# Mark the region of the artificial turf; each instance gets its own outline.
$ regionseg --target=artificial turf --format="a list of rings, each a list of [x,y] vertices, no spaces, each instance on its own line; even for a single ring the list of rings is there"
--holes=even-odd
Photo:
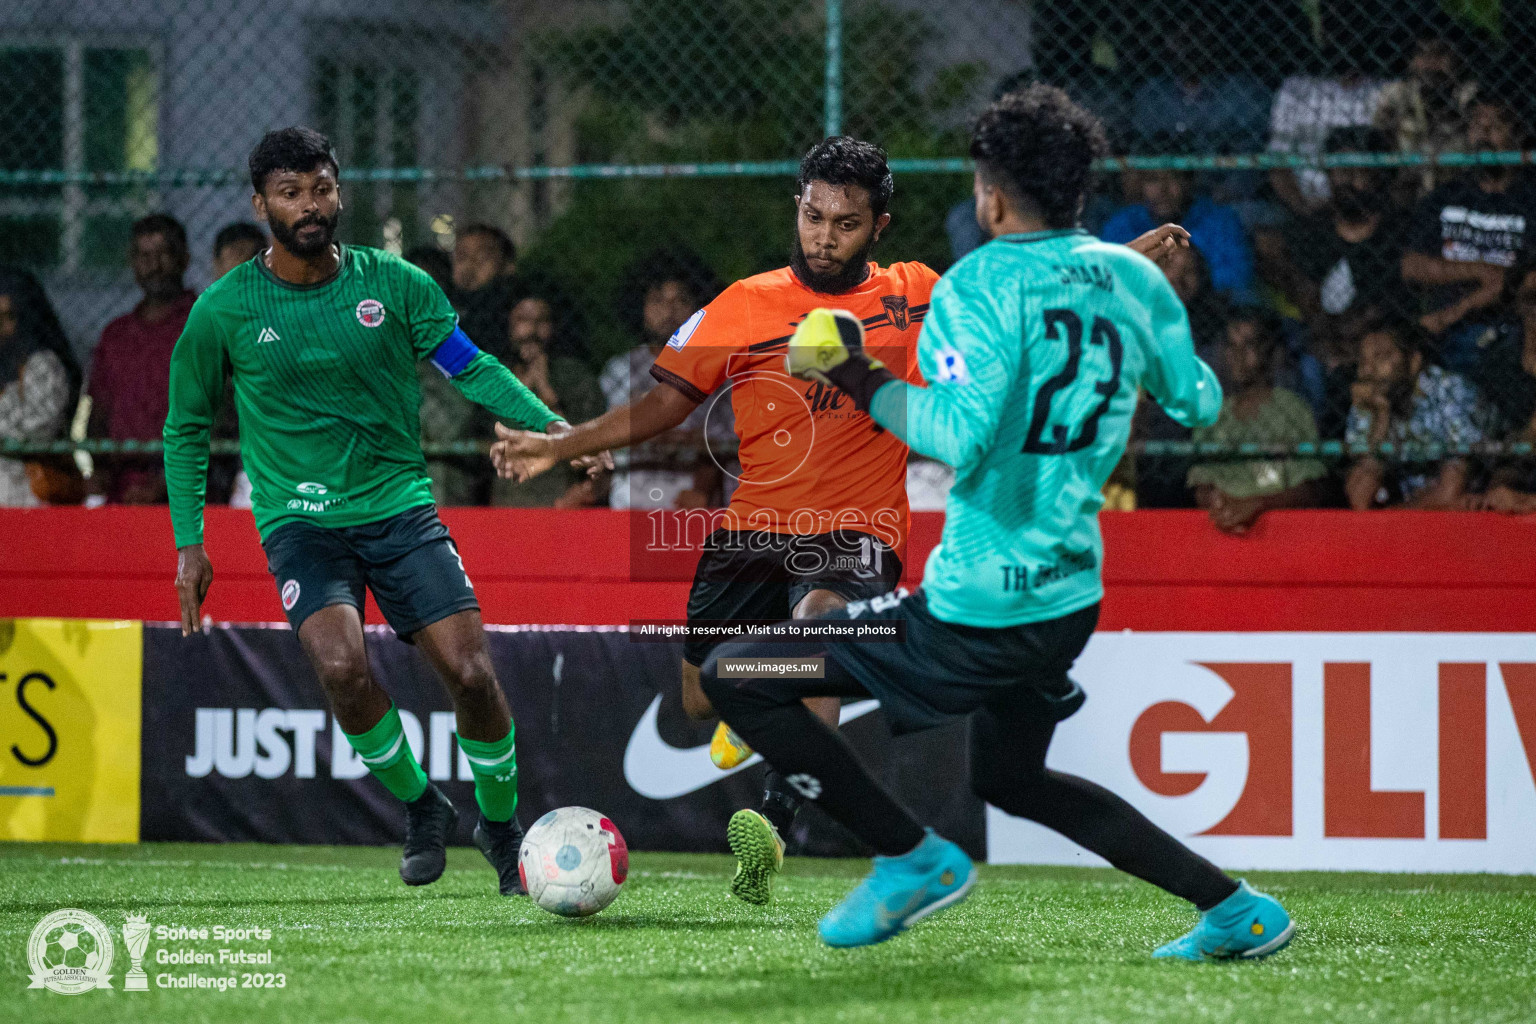
[[[619,900],[596,918],[571,922],[495,893],[495,876],[472,849],[453,849],[445,877],[430,887],[409,890],[396,878],[397,849],[332,847],[0,844],[0,1021],[259,1022],[263,1024],[409,1021],[430,1024],[503,1021],[788,1022],[1145,1022],[1536,1022],[1536,877],[1255,872],[1249,879],[1282,899],[1300,924],[1296,941],[1277,957],[1259,963],[1193,964],[1152,961],[1150,949],[1192,924],[1190,909],[1150,887],[1107,870],[993,867],[982,869],[982,882],[968,901],[879,947],[839,952],[818,943],[814,922],[867,868],[866,862],[791,860],[770,907],[759,910],[727,896],[728,857],[639,853]],[[166,990],[155,987],[161,973],[239,976],[246,968],[157,965],[157,949],[217,950],[220,942],[149,942],[150,992],[121,991],[127,960],[120,931],[127,913],[144,913],[152,925],[269,927],[272,940],[222,945],[273,950],[272,971],[285,975],[284,989]],[[112,990],[65,996],[27,988],[26,940],[42,915],[65,906],[100,917],[118,939]]]

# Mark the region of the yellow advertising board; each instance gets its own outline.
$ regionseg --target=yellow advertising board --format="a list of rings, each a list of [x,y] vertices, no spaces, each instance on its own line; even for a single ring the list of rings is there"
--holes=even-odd
[[[44,619],[0,619],[0,840],[136,842],[139,834],[142,632],[141,622]]]

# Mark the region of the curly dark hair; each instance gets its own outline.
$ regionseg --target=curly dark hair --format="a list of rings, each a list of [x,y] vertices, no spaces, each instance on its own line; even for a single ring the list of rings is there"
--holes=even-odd
[[[845,136],[831,136],[812,147],[801,160],[796,187],[801,194],[813,180],[837,186],[858,185],[868,192],[873,213],[877,217],[886,212],[894,192],[894,179],[889,169],[885,151],[877,145]]]
[[[1003,189],[1010,197],[1033,208],[1049,228],[1075,227],[1090,181],[1093,160],[1106,154],[1108,148],[1103,125],[1095,115],[1073,102],[1064,90],[1037,82],[999,98],[976,119],[969,151],[985,183]]]
[[[258,194],[262,192],[268,175],[278,171],[311,172],[323,163],[329,163],[339,177],[339,164],[334,149],[326,136],[315,130],[301,125],[267,132],[249,155],[248,166],[253,190]]]

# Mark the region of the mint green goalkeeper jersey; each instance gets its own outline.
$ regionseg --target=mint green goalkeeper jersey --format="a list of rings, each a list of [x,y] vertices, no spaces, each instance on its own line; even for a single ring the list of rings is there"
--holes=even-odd
[[[873,400],[872,416],[918,451],[956,468],[941,541],[928,558],[923,585],[932,613],[945,622],[986,627],[1002,627],[1057,618],[1102,600],[1102,543],[1098,525],[1102,487],[1126,448],[1140,389],[1145,389],[1179,422],[1189,427],[1214,423],[1223,398],[1213,371],[1195,355],[1185,309],[1158,267],[1127,247],[1100,242],[1080,229],[1001,236],[959,261],[937,284],[917,348],[926,389],[895,381],[882,386]]]
[[[462,393],[512,425],[541,430],[558,418],[496,359],[475,349],[456,329],[458,317],[441,289],[424,271],[385,251],[342,245],[338,273],[325,282],[301,287],[275,277],[259,255],[220,278],[197,299],[172,354],[169,412],[164,431],[166,480],[177,547],[202,542],[210,431],[223,396],[226,370],[232,375],[244,469],[251,480],[255,521],[263,541],[277,525],[296,518],[335,528],[373,522],[434,501],[420,443],[418,361],[431,357]]]

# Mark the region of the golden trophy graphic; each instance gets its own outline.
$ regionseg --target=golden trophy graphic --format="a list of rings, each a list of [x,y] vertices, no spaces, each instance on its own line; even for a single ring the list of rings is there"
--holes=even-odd
[[[124,978],[124,991],[148,991],[147,976],[142,966],[151,929],[144,915],[128,914],[122,932],[130,960],[130,967]]]

